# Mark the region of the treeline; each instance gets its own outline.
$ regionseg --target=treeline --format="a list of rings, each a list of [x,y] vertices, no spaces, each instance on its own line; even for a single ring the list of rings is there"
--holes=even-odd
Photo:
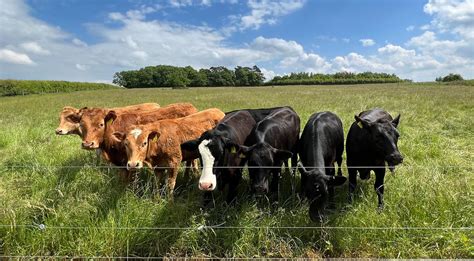
[[[462,81],[464,80],[462,76],[459,74],[455,74],[451,73],[443,77],[440,77],[442,76],[436,78],[435,81],[438,82],[447,82]]]
[[[237,66],[233,71],[223,66],[213,67],[206,69],[195,70],[192,66],[181,67],[166,65],[159,65],[157,66],[150,66],[136,70],[116,72],[113,78],[113,83],[128,88],[140,88],[163,87],[169,87],[178,88],[191,87],[238,86],[255,86],[262,85],[265,79],[262,72],[257,66],[249,67],[245,67]]]
[[[266,83],[266,85],[319,85],[342,84],[357,84],[380,83],[395,83],[399,82],[410,81],[401,79],[394,74],[381,73],[367,72],[360,73],[344,72],[340,72],[333,74],[327,74],[313,73],[301,72],[299,73],[292,73],[287,75],[281,76],[275,76],[273,79]]]
[[[51,93],[70,92],[86,90],[96,90],[118,88],[115,86],[110,84],[100,83],[76,82],[60,81],[38,80],[0,80],[0,96],[8,96],[23,95],[34,94]]]

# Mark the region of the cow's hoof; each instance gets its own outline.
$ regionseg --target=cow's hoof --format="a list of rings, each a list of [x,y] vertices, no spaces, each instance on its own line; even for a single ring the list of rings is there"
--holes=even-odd
[[[378,214],[379,213],[383,212],[384,208],[384,204],[379,204],[377,210]]]

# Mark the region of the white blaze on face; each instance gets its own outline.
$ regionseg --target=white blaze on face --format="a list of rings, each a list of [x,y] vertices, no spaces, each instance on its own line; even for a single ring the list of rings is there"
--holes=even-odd
[[[203,140],[198,147],[203,163],[203,169],[202,174],[199,181],[199,189],[204,190],[213,190],[215,189],[217,185],[216,180],[216,175],[213,174],[213,167],[215,159],[212,155],[208,147],[207,146],[210,142],[210,140]]]
[[[142,130],[137,128],[138,129],[134,129],[129,133],[134,136],[135,139],[139,138],[138,137],[142,132]]]

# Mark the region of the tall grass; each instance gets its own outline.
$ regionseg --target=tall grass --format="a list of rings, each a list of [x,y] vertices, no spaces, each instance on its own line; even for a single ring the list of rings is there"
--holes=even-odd
[[[472,227],[474,208],[473,186],[474,90],[469,86],[422,85],[376,85],[345,86],[234,88],[200,88],[184,90],[154,89],[87,91],[70,94],[55,94],[0,98],[0,248],[4,255],[109,256],[278,257],[359,257],[411,258],[418,257],[443,258],[474,258],[473,230],[449,230],[355,229],[359,227],[400,227],[449,228]],[[189,182],[179,176],[174,201],[161,196],[155,184],[153,175],[145,171],[135,183],[126,185],[121,182],[115,169],[99,168],[95,154],[80,149],[79,137],[55,137],[54,130],[58,123],[58,113],[63,106],[104,106],[111,107],[141,102],[157,102],[163,105],[175,102],[190,102],[200,109],[216,107],[226,111],[237,109],[290,105],[298,112],[303,125],[312,113],[325,110],[333,111],[341,117],[347,132],[355,114],[368,108],[383,107],[393,115],[401,113],[399,148],[406,159],[393,175],[387,174],[385,185],[385,211],[377,212],[376,195],[373,190],[374,177],[367,181],[359,180],[356,199],[352,205],[347,204],[347,185],[336,190],[336,210],[328,215],[328,221],[324,226],[341,228],[281,228],[319,226],[308,219],[308,203],[291,194],[289,175],[283,176],[278,203],[270,203],[264,199],[255,200],[248,192],[249,183],[247,174],[240,186],[238,203],[228,206],[220,193],[214,193],[216,207],[209,209],[201,206],[202,195],[196,184],[196,178]],[[231,228],[202,228],[202,225],[220,225]],[[157,227],[176,227],[188,229],[162,230]]]

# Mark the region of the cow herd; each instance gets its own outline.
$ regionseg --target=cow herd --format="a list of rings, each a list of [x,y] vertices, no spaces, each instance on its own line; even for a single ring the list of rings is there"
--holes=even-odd
[[[131,106],[115,108],[82,108],[64,107],[60,114],[60,125],[56,130],[57,135],[75,134],[81,136],[83,149],[94,150],[107,162],[120,167],[121,175],[130,181],[135,171],[146,166],[153,169],[160,181],[166,171],[168,175],[167,183],[168,195],[172,196],[181,162],[186,162],[185,176],[191,171],[200,172],[196,160],[200,159],[201,167],[198,186],[204,193],[204,200],[208,201],[217,187],[220,191],[227,187],[226,202],[232,202],[236,197],[244,166],[247,165],[251,185],[250,190],[257,195],[277,195],[283,164],[294,178],[297,168],[301,174],[301,194],[310,201],[309,214],[312,221],[321,221],[324,210],[334,195],[334,187],[344,184],[346,179],[342,174],[342,156],[344,148],[344,136],[342,120],[333,112],[319,112],[311,115],[300,136],[300,118],[292,108],[287,106],[270,108],[236,110],[225,113],[216,108],[199,111],[190,103],[177,103],[162,107],[155,103],[146,103]],[[374,187],[377,194],[379,208],[383,208],[384,179],[386,163],[391,171],[404,160],[397,147],[399,133],[397,129],[400,115],[394,119],[383,109],[372,109],[356,115],[348,134],[346,144],[347,164],[349,175],[349,198],[352,202],[358,172],[361,179],[369,179],[370,171],[374,171],[376,178]],[[338,167],[336,176],[336,162]],[[292,189],[294,184],[292,177]]]

